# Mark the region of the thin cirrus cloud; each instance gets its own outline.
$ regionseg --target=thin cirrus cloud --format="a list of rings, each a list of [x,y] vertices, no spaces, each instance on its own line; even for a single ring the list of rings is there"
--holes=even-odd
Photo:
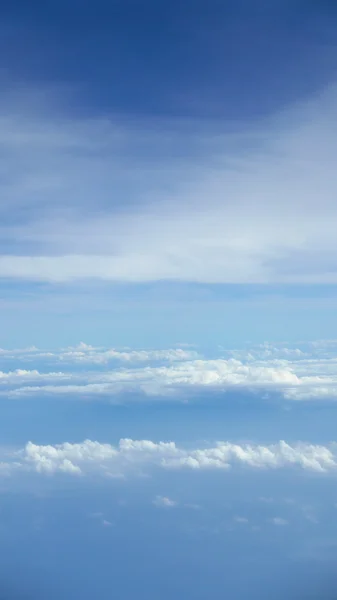
[[[214,126],[177,122],[158,122],[155,129],[145,122],[133,124],[112,117],[87,120],[67,116],[32,102],[25,108],[24,89],[15,103],[2,100],[0,107],[1,139],[4,148],[6,178],[1,181],[0,192],[3,199],[1,234],[3,251],[0,257],[0,277],[56,282],[90,279],[139,283],[165,280],[211,283],[337,282],[335,221],[337,181],[333,157],[337,151],[336,86],[332,83],[325,91],[264,121],[239,124],[236,132],[224,124],[216,132]],[[13,220],[13,206],[25,217]]]
[[[0,372],[0,394],[11,398],[44,396],[74,398],[101,398],[108,402],[134,401],[144,399],[192,400],[209,394],[236,390],[248,393],[261,392],[278,395],[289,401],[304,400],[337,399],[337,358],[335,345],[310,344],[297,348],[267,344],[242,350],[219,351],[220,356],[208,358],[194,352],[179,349],[159,350],[135,350],[119,351],[114,349],[98,348],[82,343],[78,347],[49,351],[30,349],[19,351],[2,351],[3,360],[8,359],[11,365],[19,362],[20,368]],[[68,367],[65,371],[55,369],[55,363],[66,363]]]
[[[287,468],[296,468],[319,473],[335,472],[337,467],[337,443],[333,442],[325,446],[299,442],[292,445],[282,441],[270,445],[248,444],[237,444],[230,442],[218,442],[210,446],[191,448],[180,447],[175,442],[155,442],[148,440],[121,439],[118,445],[89,440],[79,443],[65,443],[57,445],[39,445],[29,442],[23,449],[10,453],[4,453],[4,460],[1,464],[0,474],[5,475],[27,471],[50,475],[58,473],[80,476],[122,477],[128,475],[143,473],[145,469],[181,470],[194,471],[217,470],[225,473],[228,469],[243,467],[255,470],[277,470]],[[162,507],[175,507],[174,501],[166,497],[158,496],[155,500],[156,505]]]

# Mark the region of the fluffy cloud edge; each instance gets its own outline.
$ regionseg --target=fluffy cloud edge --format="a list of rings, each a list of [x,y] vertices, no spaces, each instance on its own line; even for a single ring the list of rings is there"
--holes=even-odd
[[[28,442],[25,447],[10,453],[3,453],[4,460],[0,465],[0,475],[6,476],[25,472],[43,475],[94,476],[119,478],[156,469],[170,471],[182,470],[195,472],[214,471],[225,473],[232,469],[246,468],[257,471],[277,470],[294,468],[318,474],[337,472],[337,442],[321,445],[300,442],[289,444],[282,440],[270,445],[233,443],[226,441],[221,441],[205,447],[188,447],[179,446],[174,442],[156,442],[149,440],[135,440],[124,438],[116,445],[89,440],[78,443],[67,442],[55,445],[41,445]],[[163,501],[157,500],[162,505]]]
[[[82,398],[90,399],[100,397],[106,401],[127,401],[143,399],[166,398],[171,400],[188,399],[200,396],[200,392],[217,393],[237,390],[281,395],[286,401],[321,400],[337,400],[337,350],[335,341],[332,345],[307,344],[306,348],[291,348],[266,344],[240,351],[219,349],[213,358],[206,358],[194,351],[177,348],[162,350],[140,350],[94,347],[82,342],[77,346],[51,351],[43,351],[32,347],[25,350],[0,351],[3,359],[21,367],[0,372],[0,394],[12,398],[39,396]],[[65,365],[62,371],[58,369],[61,363]]]

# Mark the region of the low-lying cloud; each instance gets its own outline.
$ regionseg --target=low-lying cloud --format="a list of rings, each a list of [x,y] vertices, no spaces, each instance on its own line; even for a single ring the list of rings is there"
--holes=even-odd
[[[34,472],[42,475],[67,474],[73,476],[87,476],[120,477],[144,472],[144,469],[183,470],[198,472],[213,470],[225,473],[230,469],[247,468],[253,470],[276,470],[294,468],[318,473],[337,472],[337,442],[321,445],[300,442],[291,445],[283,441],[268,445],[235,443],[223,441],[201,447],[183,447],[172,441],[166,442],[156,442],[149,440],[135,440],[124,438],[116,445],[88,440],[78,443],[65,443],[54,445],[41,445],[28,442],[24,448],[11,453],[3,452],[0,474],[5,475],[16,472]],[[174,507],[173,501],[168,498],[159,496],[155,501],[157,506]]]
[[[234,391],[271,395],[276,394],[288,401],[315,400],[331,400],[337,398],[337,352],[334,346],[328,345],[324,351],[324,345],[313,346],[309,344],[300,348],[266,345],[245,350],[218,350],[216,357],[207,358],[198,353],[180,348],[164,350],[122,350],[95,347],[82,343],[78,347],[56,350],[2,351],[2,356],[10,365],[19,364],[19,368],[0,372],[0,394],[12,398],[44,396],[74,398],[100,398],[110,402],[149,399],[191,400],[204,394]]]

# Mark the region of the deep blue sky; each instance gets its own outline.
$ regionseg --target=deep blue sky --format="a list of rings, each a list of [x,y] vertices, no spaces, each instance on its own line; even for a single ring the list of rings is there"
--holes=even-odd
[[[335,42],[335,22],[337,10],[334,2],[286,1],[195,1],[191,0],[166,2],[136,0],[84,2],[73,0],[69,2],[2,2],[1,67],[20,81],[78,86],[80,90],[74,108],[88,114],[115,112],[135,116],[139,115],[208,118],[242,119],[260,117],[312,93],[329,82],[336,65]]]

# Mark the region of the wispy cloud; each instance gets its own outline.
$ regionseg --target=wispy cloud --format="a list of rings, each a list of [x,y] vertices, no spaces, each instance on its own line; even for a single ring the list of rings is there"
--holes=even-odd
[[[337,182],[333,157],[336,151],[336,85],[331,85],[325,92],[270,119],[249,125],[242,123],[235,134],[229,133],[225,123],[221,128],[194,123],[157,122],[155,130],[144,123],[118,122],[113,118],[87,120],[70,118],[31,101],[28,111],[22,89],[18,100],[3,99],[0,105],[1,138],[6,158],[0,192],[3,199],[1,236],[3,251],[0,257],[0,277],[61,282],[88,278],[135,282],[170,280],[206,282],[337,282],[335,219]]]

